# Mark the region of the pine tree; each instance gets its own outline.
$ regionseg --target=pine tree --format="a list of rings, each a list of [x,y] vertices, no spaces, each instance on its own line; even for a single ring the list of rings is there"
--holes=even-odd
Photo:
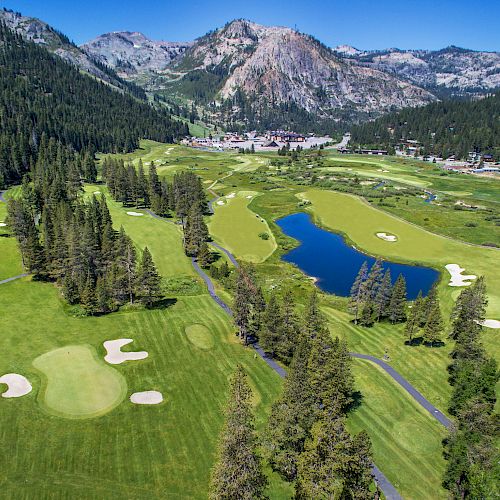
[[[390,269],[387,269],[384,274],[382,281],[376,293],[374,300],[374,315],[375,321],[379,321],[383,318],[388,316],[388,310],[392,293],[392,285]]]
[[[391,299],[389,305],[389,318],[392,323],[397,323],[406,321],[406,282],[403,275],[401,273],[397,279],[394,285],[392,292]]]
[[[444,326],[442,317],[440,309],[439,301],[437,300],[433,302],[432,309],[429,311],[426,323],[423,329],[423,334],[424,342],[433,346],[436,344],[441,342],[441,338],[443,331]]]
[[[365,432],[352,438],[346,429],[344,419],[334,415],[326,415],[313,425],[311,438],[307,440],[304,453],[300,457],[298,464],[298,476],[296,484],[296,500],[309,500],[321,498],[327,499],[334,498],[363,500],[371,497],[370,487],[372,482],[371,469],[371,443]]]
[[[283,319],[281,309],[275,294],[274,292],[271,296],[263,315],[261,329],[259,333],[259,343],[266,353],[270,354],[273,358],[275,354],[280,342],[281,327]]]
[[[407,342],[411,345],[415,337],[418,333],[420,329],[420,319],[422,315],[422,306],[423,302],[422,295],[421,291],[420,291],[409,312],[407,320],[405,327],[404,333],[407,339]]]
[[[366,260],[361,267],[355,280],[351,288],[350,294],[349,309],[354,316],[354,321],[356,325],[358,322],[360,310],[365,288],[364,285],[368,275],[368,265]]]
[[[236,499],[251,500],[265,498],[264,491],[268,481],[262,470],[261,463],[256,451],[257,444],[254,421],[251,404],[251,390],[248,384],[246,375],[242,368],[238,367],[231,380],[230,397],[225,410],[225,422],[219,440],[216,463],[212,470],[209,491],[209,498],[213,500],[232,500]]]
[[[288,481],[292,481],[296,478],[297,470],[297,461],[304,448],[305,441],[308,436],[314,420],[315,411],[313,398],[309,380],[308,362],[309,356],[309,340],[303,336],[298,342],[283,388],[283,395],[273,404],[266,431],[266,456],[273,469],[278,472]]]
[[[201,267],[205,268],[209,267],[212,261],[212,256],[207,243],[205,241],[201,243],[200,249],[198,253],[197,259]]]
[[[325,331],[327,328],[325,319],[323,315],[320,310],[319,303],[319,298],[316,289],[313,289],[310,296],[308,304],[306,308],[303,326],[305,334],[310,338],[314,337],[321,331]]]
[[[158,298],[161,294],[161,278],[157,270],[148,247],[146,246],[143,251],[141,261],[137,275],[137,293],[141,296],[148,307],[151,307],[156,298]]]

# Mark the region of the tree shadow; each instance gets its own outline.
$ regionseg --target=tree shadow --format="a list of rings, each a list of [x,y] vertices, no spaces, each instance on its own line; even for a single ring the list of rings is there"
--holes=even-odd
[[[146,306],[146,309],[150,310],[165,309],[174,305],[177,303],[177,298],[163,298],[158,300],[157,300],[150,305],[151,306]]]
[[[436,347],[439,348],[444,346],[446,344],[442,341],[438,341],[436,342],[424,342],[425,347],[432,348]]]
[[[347,410],[348,412],[355,411],[362,405],[363,399],[364,398],[363,394],[359,391],[354,391],[352,394],[352,401],[348,407]]]
[[[405,345],[412,346],[418,346],[422,345],[423,341],[423,337],[417,337],[410,340],[405,341]]]

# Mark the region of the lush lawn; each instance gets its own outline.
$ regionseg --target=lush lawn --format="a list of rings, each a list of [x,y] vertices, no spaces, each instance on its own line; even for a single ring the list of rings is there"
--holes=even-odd
[[[398,261],[416,262],[434,267],[443,273],[443,278],[440,283],[440,294],[447,311],[451,308],[452,301],[460,290],[448,286],[449,275],[444,266],[450,263],[456,263],[465,269],[465,274],[485,275],[487,284],[489,297],[488,317],[495,319],[500,318],[500,275],[498,271],[500,264],[500,251],[496,249],[480,248],[433,234],[379,210],[357,197],[336,192],[316,189],[310,189],[302,196],[312,202],[310,210],[321,225],[344,234],[359,248],[371,254]],[[386,232],[397,236],[398,242],[387,242],[377,237],[376,232]]]
[[[33,361],[33,366],[42,374],[43,386],[39,393],[38,402],[55,415],[70,418],[89,418],[105,414],[121,403],[127,394],[127,382],[121,373],[105,363],[102,359],[97,356],[94,347],[85,345],[69,345],[49,352],[40,356]]]
[[[272,402],[280,390],[281,379],[249,348],[244,348],[236,341],[231,320],[213,301],[203,288],[193,295],[174,296],[178,301],[163,310],[127,309],[102,317],[73,318],[54,284],[31,282],[28,278],[0,286],[1,320],[6,327],[0,337],[0,373],[18,373],[27,377],[34,387],[32,393],[19,399],[0,399],[0,457],[0,487],[4,498],[109,498],[117,495],[128,498],[206,498],[209,474],[213,462],[217,439],[223,420],[222,409],[227,396],[228,380],[238,363],[242,364],[249,376],[254,393],[258,428],[263,427]],[[183,254],[179,230],[175,225],[148,217],[130,217],[119,204],[109,203],[116,227],[122,224],[140,248],[148,245],[162,274],[173,277],[192,274],[189,260]],[[125,382],[127,389],[119,404],[100,417],[75,420],[56,416],[83,403],[95,405],[91,384],[105,384],[102,369],[114,371]],[[58,354],[66,352],[94,352],[101,361],[105,354],[102,342],[118,338],[134,338],[134,350],[148,350],[149,358],[110,367],[93,357],[70,355],[71,364]],[[158,406],[133,405],[128,398],[132,392],[159,390],[166,401]],[[272,474],[269,494],[270,498],[289,498],[290,488]],[[86,393],[73,394],[79,380],[86,386]],[[0,238],[0,255],[4,255],[7,238]],[[88,186],[87,191],[92,192],[103,187]],[[8,274],[17,274],[13,268]]]
[[[445,429],[424,410],[377,366],[365,360],[354,360],[354,370],[357,386],[362,393],[362,402],[360,407],[351,413],[348,420],[350,429],[356,431],[366,430],[372,439],[375,462],[405,499],[424,500],[448,497],[441,485],[445,464],[442,454],[441,440],[445,437]]]
[[[263,262],[273,253],[277,245],[273,234],[266,221],[248,208],[250,201],[259,194],[251,191],[239,191],[231,198],[225,197],[220,200],[223,205],[214,204],[215,214],[210,218],[209,225],[210,234],[214,237],[214,240],[232,252],[237,258],[256,263]],[[264,233],[268,234],[268,240],[263,239],[259,235]]]
[[[11,237],[10,238],[8,226],[0,226],[0,238],[1,244],[0,249],[0,280],[4,279],[23,273],[20,255],[15,238]],[[0,222],[5,222],[7,215],[7,207],[5,203],[0,202]]]

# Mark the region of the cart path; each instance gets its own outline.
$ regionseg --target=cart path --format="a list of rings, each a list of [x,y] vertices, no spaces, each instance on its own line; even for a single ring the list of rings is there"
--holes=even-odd
[[[29,276],[29,273],[25,273],[15,276],[2,280],[0,280],[0,285],[25,277]]]

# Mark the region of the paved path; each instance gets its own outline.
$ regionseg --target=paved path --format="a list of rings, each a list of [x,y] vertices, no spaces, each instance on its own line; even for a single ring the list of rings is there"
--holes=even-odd
[[[394,380],[404,389],[425,409],[437,420],[444,426],[448,428],[453,424],[445,415],[434,406],[409,382],[388,364],[380,359],[373,356],[359,353],[351,352],[350,355],[355,358],[371,361],[379,366]],[[373,463],[372,472],[374,477],[380,489],[388,500],[403,500],[396,489],[385,476],[379,468]],[[210,295],[213,299],[228,315],[233,316],[232,310],[216,293],[214,285],[211,279],[200,267],[194,258],[192,258],[192,264],[195,270],[206,284]],[[286,377],[286,371],[272,359],[268,357],[258,343],[254,343],[253,348],[266,363],[282,377]],[[238,268],[239,265],[235,257],[226,249],[217,244],[212,243],[213,246],[226,254],[231,262]],[[158,219],[165,220],[149,210],[145,210],[152,216]],[[212,203],[217,200],[211,200],[209,206],[212,212]]]
[[[7,201],[4,197],[4,195],[5,191],[1,191],[0,189],[0,202],[7,203]]]
[[[437,420],[444,426],[448,428],[452,425],[452,421],[449,419],[440,411],[434,406],[416,389],[402,376],[387,363],[373,356],[359,353],[351,352],[350,355],[355,358],[368,360],[378,365],[394,380],[402,387],[425,409]]]
[[[12,277],[2,280],[0,280],[0,285],[3,284],[19,279],[30,275],[28,273],[25,273]]]

